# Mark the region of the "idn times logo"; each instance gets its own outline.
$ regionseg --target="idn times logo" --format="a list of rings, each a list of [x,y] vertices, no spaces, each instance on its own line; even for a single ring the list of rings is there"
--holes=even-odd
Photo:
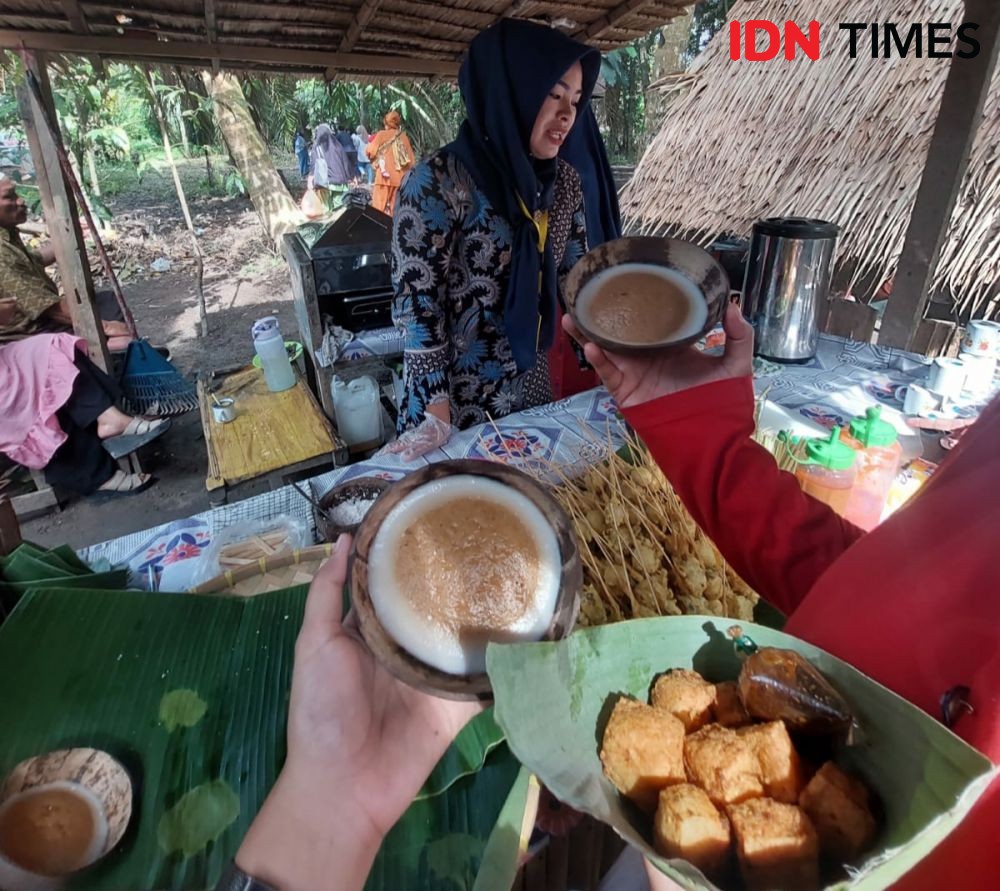
[[[830,47],[831,31],[835,30],[834,51],[846,52],[852,58],[871,56],[875,59],[908,58],[973,58],[979,54],[981,47],[976,35],[980,25],[967,21],[955,28],[949,23],[842,23],[834,26],[823,26],[817,21],[812,21],[804,28],[789,19],[782,26],[767,20],[730,21],[730,59],[757,62],[772,61],[781,55],[788,60],[794,60],[801,54],[811,61],[817,61]]]

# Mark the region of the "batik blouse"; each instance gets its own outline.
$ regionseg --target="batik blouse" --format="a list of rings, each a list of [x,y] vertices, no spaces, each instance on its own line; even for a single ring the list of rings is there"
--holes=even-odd
[[[427,406],[450,399],[452,423],[462,429],[552,400],[546,353],[540,351],[535,367],[519,374],[504,327],[503,308],[510,272],[512,229],[507,219],[496,212],[462,163],[444,148],[417,164],[401,185],[394,217],[392,272],[394,287],[393,320],[405,333],[404,364],[404,393],[397,427],[401,433],[425,419]],[[559,160],[548,232],[558,271],[560,293],[565,275],[586,251],[586,229],[580,177],[568,163]]]

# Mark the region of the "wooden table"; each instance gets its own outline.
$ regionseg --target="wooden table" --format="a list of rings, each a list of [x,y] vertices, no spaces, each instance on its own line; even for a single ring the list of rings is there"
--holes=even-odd
[[[336,434],[304,380],[298,378],[294,387],[277,393],[268,390],[262,372],[251,365],[231,373],[215,375],[198,381],[199,403],[208,459],[207,487],[213,504],[225,503],[230,490],[237,484],[262,478],[272,490],[286,484],[289,480],[346,461],[346,447]],[[230,397],[235,400],[236,416],[230,423],[215,422],[212,410],[212,393],[219,398]]]

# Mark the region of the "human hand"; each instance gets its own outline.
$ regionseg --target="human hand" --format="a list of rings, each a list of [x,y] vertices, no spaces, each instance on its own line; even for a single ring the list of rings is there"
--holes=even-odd
[[[384,835],[406,809],[439,759],[466,722],[483,707],[478,703],[441,700],[396,680],[377,662],[359,636],[351,614],[342,622],[342,594],[351,539],[347,534],[339,538],[333,556],[312,582],[296,647],[288,727],[288,756],[279,781],[250,829],[236,859],[243,870],[286,891],[327,887],[333,874],[340,889],[360,888]]]
[[[438,417],[429,410],[424,420],[416,427],[404,433],[394,441],[385,447],[385,451],[394,454],[399,454],[403,461],[410,462],[446,444],[452,435],[453,429],[450,423]]]
[[[734,302],[727,306],[723,322],[726,338],[723,356],[709,356],[693,347],[677,352],[667,352],[645,357],[627,357],[607,352],[581,335],[568,314],[563,317],[563,326],[567,333],[584,346],[584,355],[597,372],[620,408],[628,408],[670,394],[716,381],[752,374],[753,348],[753,330]]]

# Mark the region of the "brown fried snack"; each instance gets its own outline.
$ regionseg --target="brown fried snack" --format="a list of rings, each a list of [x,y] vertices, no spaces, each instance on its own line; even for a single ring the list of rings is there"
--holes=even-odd
[[[778,802],[768,798],[759,798],[730,806],[727,811],[736,841],[736,849],[742,875],[749,891],[815,891],[819,886],[819,845],[816,831],[806,814],[796,806]]]
[[[604,733],[600,755],[605,774],[620,792],[646,811],[652,812],[656,809],[658,793],[668,785],[685,782],[686,778],[684,762],[684,725],[671,714],[622,696],[615,705]]]
[[[719,805],[732,804],[763,795],[764,791],[759,762],[750,744],[734,731],[717,724],[711,724],[684,739],[684,759],[689,780],[704,789],[714,804]]]
[[[741,727],[751,724],[752,720],[745,708],[740,697],[738,684],[734,681],[719,683],[715,685],[716,695],[713,711],[716,722],[727,727]]]
[[[707,681],[697,672],[681,669],[672,669],[658,678],[654,685],[651,696],[651,704],[656,708],[669,712],[682,721],[687,733],[694,732],[712,720],[712,708],[715,701],[715,686]]]
[[[826,762],[801,792],[798,803],[815,825],[821,849],[825,855],[842,863],[852,862],[871,845],[877,832],[877,823],[870,810],[868,790],[860,780],[847,774],[831,762]]]
[[[696,786],[686,783],[668,787],[661,791],[654,821],[654,844],[657,851],[667,858],[680,858],[688,861],[707,875],[716,875],[724,868],[730,852],[730,829],[728,819],[716,809],[704,791]]]
[[[762,781],[767,796],[781,802],[794,804],[798,802],[805,780],[803,769],[785,724],[781,720],[744,727],[736,731],[739,736],[749,743],[760,765]]]

